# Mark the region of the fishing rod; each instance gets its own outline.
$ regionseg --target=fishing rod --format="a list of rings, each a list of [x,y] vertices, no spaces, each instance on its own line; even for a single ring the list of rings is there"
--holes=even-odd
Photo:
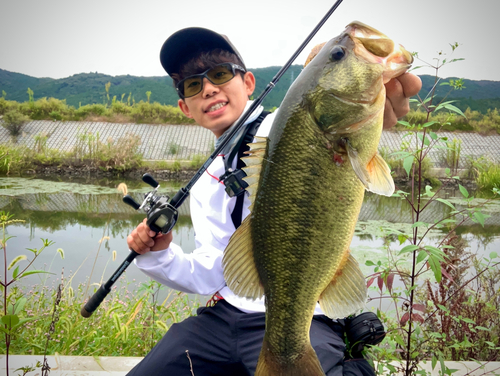
[[[148,193],[141,205],[128,195],[124,196],[123,201],[137,210],[145,209],[147,216],[147,224],[156,234],[161,233],[165,234],[172,230],[177,220],[178,214],[177,208],[179,208],[188,196],[191,189],[219,154],[244,126],[245,122],[261,103],[307,45],[342,2],[344,0],[337,0],[282,68],[278,72],[269,83],[264,90],[239,119],[229,132],[227,136],[215,149],[202,166],[198,170],[185,187],[181,188],[169,202],[169,196],[156,196],[159,185],[151,175],[147,174],[143,175],[143,181],[154,187],[154,191]],[[130,248],[130,253],[125,260],[113,274],[111,278],[97,290],[81,310],[81,315],[87,318],[91,316],[111,290],[112,286],[126,269],[139,254]],[[231,183],[231,175],[224,180],[226,191]]]

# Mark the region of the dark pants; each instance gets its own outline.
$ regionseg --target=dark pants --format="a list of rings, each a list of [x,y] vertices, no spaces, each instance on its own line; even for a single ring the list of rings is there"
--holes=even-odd
[[[138,365],[127,374],[131,376],[192,376],[190,360],[194,375],[199,376],[250,375],[254,374],[263,339],[265,327],[265,313],[243,313],[222,299],[212,307],[198,308],[197,315],[189,318],[180,323],[172,325],[164,337]],[[343,362],[345,345],[342,339],[343,327],[324,316],[314,316],[310,331],[311,343],[327,376],[337,376],[344,375],[355,376],[374,375],[374,371],[365,359],[354,359]]]

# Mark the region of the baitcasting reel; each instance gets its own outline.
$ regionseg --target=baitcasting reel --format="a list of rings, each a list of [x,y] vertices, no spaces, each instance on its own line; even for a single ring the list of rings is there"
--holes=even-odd
[[[143,175],[142,180],[146,183],[152,186],[154,190],[146,194],[142,204],[137,203],[130,195],[125,195],[122,200],[127,204],[131,206],[136,210],[143,210],[147,215],[147,224],[153,232],[166,234],[173,229],[178,217],[178,210],[169,202],[169,196],[165,195],[158,196],[157,191],[160,186],[156,180],[151,175],[147,173]]]

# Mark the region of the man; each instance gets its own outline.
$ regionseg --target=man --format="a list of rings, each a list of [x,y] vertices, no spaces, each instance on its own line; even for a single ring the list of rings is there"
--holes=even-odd
[[[194,375],[254,375],[265,327],[264,299],[254,301],[236,296],[225,284],[221,259],[230,237],[240,223],[249,213],[250,202],[246,196],[239,200],[228,195],[219,179],[229,167],[236,168],[238,158],[228,158],[232,151],[229,147],[210,166],[191,191],[191,214],[196,235],[196,251],[185,255],[180,248],[172,243],[172,233],[151,238],[155,235],[143,222],[126,238],[129,247],[142,255],[136,258],[137,266],[154,279],[174,289],[204,295],[214,295],[216,305],[199,309],[197,315],[171,327],[165,336],[129,375],[191,375],[191,361]],[[250,105],[248,98],[255,90],[255,76],[247,70],[239,53],[227,38],[210,30],[198,28],[189,28],[178,31],[168,38],[161,49],[160,60],[167,73],[173,78],[179,97],[178,105],[186,116],[193,119],[201,126],[212,131],[219,142],[227,135],[226,131],[232,126]],[[311,343],[327,375],[374,375],[373,371],[364,358],[344,360],[343,328],[338,322],[328,319],[317,307],[310,331]],[[421,90],[420,78],[410,74],[404,74],[386,85],[387,93],[384,126],[389,127],[409,111],[408,98]],[[266,115],[260,106],[247,120],[248,128],[259,125],[256,135],[266,137],[276,113]]]

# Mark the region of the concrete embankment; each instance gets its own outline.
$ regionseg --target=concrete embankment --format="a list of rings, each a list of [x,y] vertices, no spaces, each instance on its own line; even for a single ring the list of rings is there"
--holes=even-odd
[[[27,123],[23,128],[22,134],[17,139],[18,144],[35,147],[35,139],[37,135],[43,134],[47,135],[47,147],[61,150],[70,151],[78,144],[79,136],[90,133],[94,135],[99,135],[100,140],[106,143],[110,139],[114,141],[129,134],[141,139],[139,151],[143,156],[144,160],[177,160],[181,161],[190,160],[196,155],[209,155],[214,149],[214,135],[209,131],[197,125],[126,124],[97,122],[79,122],[45,121],[40,120]],[[469,157],[477,159],[485,155],[500,164],[500,134],[485,136],[475,133],[461,133],[441,132],[438,136],[447,137],[449,143],[455,139],[460,143],[460,153],[459,168],[466,168]],[[416,137],[404,137],[408,132],[390,131],[384,131],[380,143],[380,148],[384,148],[389,152],[400,151],[402,145],[409,144],[415,145]],[[435,168],[446,168],[446,151],[434,147],[429,154]],[[0,127],[0,143],[10,142],[11,137],[5,128]]]

